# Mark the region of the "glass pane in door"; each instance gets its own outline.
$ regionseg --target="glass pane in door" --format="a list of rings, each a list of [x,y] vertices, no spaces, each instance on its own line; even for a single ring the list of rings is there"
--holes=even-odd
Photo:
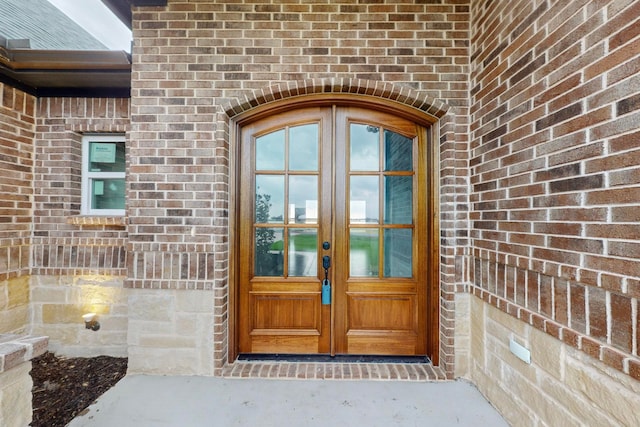
[[[284,197],[285,193],[284,182],[284,176],[280,175],[256,175],[255,214],[255,223],[282,223],[284,220]]]
[[[293,228],[289,230],[289,252],[289,276],[303,276],[312,277],[317,275],[317,262],[318,242],[316,229],[309,229]]]
[[[378,229],[372,228],[359,228],[350,230],[349,247],[350,271],[350,276],[355,277],[364,277],[373,276],[377,277],[379,273],[379,233]]]
[[[353,171],[379,171],[379,128],[375,126],[360,124],[350,124],[350,169]]]
[[[297,126],[290,128],[289,157],[289,169],[295,171],[318,171],[318,157],[319,153],[318,146],[318,123]]]
[[[289,176],[289,200],[288,204],[289,224],[296,224],[305,223],[308,224],[316,224],[318,221],[318,180],[317,176],[298,175]]]
[[[384,220],[385,224],[412,224],[413,220],[413,176],[385,176],[384,181]]]
[[[413,143],[412,139],[391,131],[385,129],[384,134],[385,164],[384,171],[413,171]]]
[[[285,130],[279,130],[256,138],[255,145],[255,158],[256,170],[283,170],[285,164],[284,160],[285,146]]]
[[[255,241],[254,264],[256,276],[282,276],[284,268],[284,253],[283,228],[258,227],[255,231]]]
[[[386,229],[384,232],[384,277],[398,277],[407,278],[412,277],[412,229]]]
[[[349,215],[351,223],[372,223],[377,224],[380,218],[379,211],[379,176],[352,176],[350,180],[350,192]]]

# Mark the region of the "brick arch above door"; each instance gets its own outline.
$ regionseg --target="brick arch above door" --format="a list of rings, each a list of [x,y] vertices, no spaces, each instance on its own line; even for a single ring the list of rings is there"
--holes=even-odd
[[[297,97],[306,97],[314,95],[321,97],[337,97],[349,95],[359,95],[371,102],[379,101],[391,102],[409,110],[414,110],[427,117],[429,121],[436,122],[443,118],[450,109],[449,105],[428,95],[424,92],[404,86],[387,82],[360,79],[338,78],[328,78],[281,82],[264,88],[248,91],[245,96],[226,100],[222,105],[225,112],[230,119],[234,119],[248,112],[254,112],[256,108],[267,106],[285,101],[289,104]]]
[[[468,230],[461,218],[468,216],[466,204],[461,202],[468,192],[465,162],[460,160],[467,157],[467,142],[466,107],[452,105],[429,96],[427,92],[392,83],[367,80],[340,78],[332,79],[328,78],[274,83],[261,89],[247,90],[233,98],[218,98],[217,103],[221,111],[219,117],[228,126],[227,130],[236,129],[260,117],[273,114],[280,108],[287,110],[309,105],[310,100],[317,100],[321,103],[358,105],[362,107],[372,106],[379,107],[395,114],[401,113],[425,124],[431,124],[436,130],[434,142],[439,145],[439,205],[440,265],[440,299],[439,316],[440,332],[439,355],[440,366],[448,378],[453,378],[454,374],[455,298],[456,293],[464,292],[465,258],[468,248]],[[229,336],[233,336],[235,329],[233,315],[226,310],[225,315],[231,315],[227,324]],[[219,134],[225,144],[236,145],[228,132]],[[217,354],[224,361],[229,355],[225,350]],[[234,164],[233,156],[228,160]],[[229,225],[233,229],[233,219]]]

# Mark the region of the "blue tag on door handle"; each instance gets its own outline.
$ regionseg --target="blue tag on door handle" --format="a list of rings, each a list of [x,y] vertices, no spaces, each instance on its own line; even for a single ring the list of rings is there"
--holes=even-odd
[[[325,305],[330,305],[331,303],[331,287],[330,283],[328,279],[324,279],[322,283],[322,289],[321,294],[322,304]]]

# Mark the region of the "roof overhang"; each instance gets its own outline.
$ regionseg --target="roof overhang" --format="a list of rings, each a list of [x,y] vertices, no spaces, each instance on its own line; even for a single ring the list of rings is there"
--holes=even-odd
[[[0,81],[37,96],[79,96],[102,97],[129,97],[131,84],[131,58],[125,51],[58,51],[23,49],[19,48],[13,49],[5,48],[0,46]]]
[[[132,6],[141,7],[148,7],[167,6],[168,0],[102,0],[103,3],[126,25],[131,29],[132,21]]]
[[[123,51],[76,51],[66,50],[62,51],[38,50],[29,49],[28,40],[8,40],[2,39],[0,45],[0,81],[36,96],[117,97],[130,97],[131,83],[131,56]],[[166,7],[169,0],[101,0],[124,24],[131,28],[132,18],[132,7]]]

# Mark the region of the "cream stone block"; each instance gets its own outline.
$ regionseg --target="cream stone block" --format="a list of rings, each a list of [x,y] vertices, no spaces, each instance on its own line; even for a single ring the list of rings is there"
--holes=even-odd
[[[579,364],[583,364],[587,367],[594,369],[597,372],[604,378],[610,378],[616,381],[621,386],[629,390],[633,393],[640,395],[640,381],[636,380],[629,376],[622,374],[618,371],[612,368],[576,349],[571,347],[566,347],[566,356],[568,359],[572,359]]]
[[[82,315],[91,311],[88,307],[83,307],[73,304],[42,304],[42,319],[44,324],[83,324]]]
[[[172,315],[175,311],[175,291],[160,291],[132,290],[129,295],[128,306],[129,318],[135,320],[168,322],[172,321]],[[181,292],[189,292],[187,291],[178,291]]]
[[[80,300],[83,305],[90,307],[93,312],[102,312],[103,307],[108,307],[120,301],[122,292],[122,288],[112,287],[108,287],[92,285],[85,285],[80,290]]]
[[[80,276],[73,276],[72,285],[83,287],[88,285],[92,285],[97,286],[102,289],[107,289],[110,287],[118,288],[122,288],[124,278],[119,276],[97,275],[84,275]]]
[[[148,334],[155,335],[161,335],[166,333],[167,329],[173,329],[172,323],[168,322],[144,322],[133,319],[129,319],[128,324],[128,344],[135,344],[139,343],[141,337]]]
[[[145,335],[140,338],[139,345],[145,347],[152,347],[170,349],[191,348],[195,348],[196,346],[195,338],[191,336],[167,335]]]
[[[4,427],[24,427],[29,425],[32,420],[32,405],[31,390],[33,385],[31,377],[29,373],[32,365],[31,362],[27,362],[0,374],[0,425]]]
[[[193,335],[199,328],[199,323],[200,321],[197,316],[192,314],[184,315],[176,315],[175,329],[175,333],[179,335]]]
[[[127,338],[129,347],[129,371],[133,373],[205,375],[213,375],[213,350],[214,324],[213,307],[212,292],[204,291],[195,291],[133,290],[130,295],[128,334]],[[180,354],[187,355],[185,360],[178,358]],[[162,316],[155,315],[157,311],[162,311]]]
[[[478,371],[474,371],[472,375],[473,380],[479,390],[492,404],[509,423],[513,427],[520,427],[518,426],[529,427],[534,425],[535,415],[529,412],[528,408],[511,393],[504,389],[491,377],[486,375],[482,372]]]
[[[176,295],[176,311],[181,312],[202,313],[213,314],[214,300],[215,302],[215,295],[213,291],[204,291],[200,290],[198,291],[190,291],[178,292]]]
[[[492,306],[488,306],[487,305],[488,309],[486,314],[488,319],[490,319],[502,328],[505,328],[519,336],[527,338],[527,325],[520,320]]]
[[[466,293],[459,293],[455,295],[455,321],[456,335],[461,337],[470,335],[470,300],[471,296]]]
[[[23,305],[27,305],[29,302],[29,276],[23,276],[8,280],[7,284],[8,296],[8,307],[14,307]]]
[[[101,326],[100,331],[103,332],[118,331],[122,331],[126,332],[128,325],[128,321],[127,317],[123,316],[98,316],[98,320]]]
[[[0,281],[0,310],[3,310],[7,308],[9,303],[8,290],[7,282],[6,280],[4,281]]]
[[[471,345],[470,376],[478,388],[513,426],[547,426],[640,426],[640,412],[632,408],[640,408],[640,383],[550,336],[510,316],[472,296],[471,301]],[[532,363],[528,366],[508,351],[508,340],[511,337],[532,351]]]
[[[155,349],[151,353],[147,348],[141,347],[129,347],[128,374],[146,374],[169,375],[212,375],[212,373],[201,372],[201,363],[199,359],[198,354],[191,349]]]
[[[471,301],[470,309],[471,346],[470,344],[471,357],[481,365],[484,366],[486,357],[485,354],[485,306],[483,302],[474,296]]]
[[[490,350],[491,355],[502,361],[503,365],[516,369],[521,375],[527,377],[530,382],[537,382],[537,367],[532,364],[528,364],[524,362],[511,353],[509,346],[509,340],[512,336],[511,332],[497,337],[487,333],[487,345]],[[515,340],[523,344],[523,340],[517,339]],[[528,344],[524,346],[528,348]]]
[[[33,302],[58,303],[65,303],[69,301],[67,289],[58,287],[38,287],[32,286],[31,293],[31,298]]]
[[[50,348],[57,353],[70,356],[91,356],[100,354],[113,355],[122,355],[126,353],[127,311],[127,298],[129,290],[123,288],[123,278],[115,276],[90,276],[31,276],[31,333],[51,336]],[[90,331],[85,328],[82,315],[89,312],[98,313],[98,320],[101,326],[99,331]]]
[[[535,413],[537,417],[550,425],[558,424],[564,426],[573,425],[578,426],[582,425],[580,419],[573,416],[570,412],[565,409],[564,405],[560,405],[541,388],[529,378],[523,376],[519,370],[509,365],[505,365],[503,381],[509,387],[509,391],[522,400],[525,406]]]
[[[573,358],[568,358],[565,371],[566,377],[566,384],[576,393],[589,400],[595,406],[609,413],[613,419],[625,426],[640,426],[640,394],[623,386],[621,383],[597,370]]]
[[[581,397],[554,377],[542,374],[539,383],[539,387],[555,401],[559,405],[563,407],[577,419],[579,419],[584,425],[593,426],[608,426],[612,427],[620,424],[615,423],[611,416],[599,410],[590,402]],[[553,420],[546,419],[547,423],[553,426]]]
[[[563,374],[563,366],[565,357],[564,352],[565,345],[560,341],[544,333],[532,328],[531,334],[530,334],[528,347],[531,353],[532,364],[559,380],[562,380]]]
[[[51,349],[58,344],[62,345],[65,344],[78,342],[78,334],[83,331],[84,325],[78,325],[75,327],[67,327],[60,325],[51,325],[46,327],[40,327],[37,331],[36,335],[45,335],[49,336],[49,345]]]
[[[29,309],[27,305],[1,311],[0,312],[0,333],[24,333],[28,327],[29,319]]]
[[[61,276],[45,275],[38,275],[34,276],[31,276],[31,286],[59,286],[60,282]]]

